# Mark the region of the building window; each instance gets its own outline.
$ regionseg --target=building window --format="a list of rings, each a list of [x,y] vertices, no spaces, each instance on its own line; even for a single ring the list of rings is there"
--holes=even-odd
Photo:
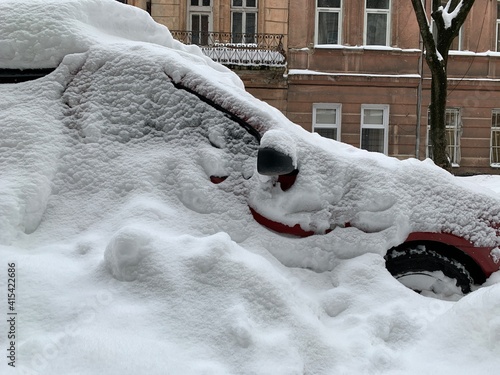
[[[388,135],[389,113],[389,105],[362,105],[361,112],[361,148],[370,151],[378,152],[386,154],[388,153]]]
[[[340,141],[341,127],[341,104],[317,103],[313,105],[313,119],[312,123],[313,125],[312,130],[322,136],[328,138]]]
[[[453,167],[458,167],[460,163],[461,155],[460,141],[461,131],[461,127],[460,110],[457,108],[446,109],[445,121],[446,127],[447,151],[448,157],[449,155],[450,162]]]
[[[231,0],[232,40],[233,43],[255,43],[255,35],[257,32],[257,15],[258,11],[257,6],[257,0]]]
[[[366,0],[365,25],[365,45],[377,45],[388,46],[390,42],[390,0]]]
[[[341,44],[341,21],[342,17],[341,12],[341,0],[317,0],[316,13],[316,20],[315,41],[317,45],[332,44]]]
[[[500,109],[495,109],[492,113],[491,139],[490,163],[492,167],[500,167]]]
[[[497,2],[497,11],[496,30],[496,51],[499,52],[500,52],[500,2]]]
[[[462,125],[460,113],[460,108],[447,108],[445,115],[445,133],[447,143],[446,150],[450,163],[452,167],[459,167],[461,156],[461,147],[460,143],[462,129]],[[427,136],[428,146],[428,157],[433,159],[433,146],[429,135],[430,131],[430,125],[431,121],[430,112],[428,114],[428,132]]]
[[[191,0],[191,6],[211,6],[211,0]]]
[[[189,21],[192,34],[192,38],[191,43],[194,44],[204,46],[208,45],[209,39],[209,32],[211,31],[212,17],[211,0],[190,0],[189,15]]]
[[[462,51],[462,26],[459,31],[459,34],[454,38],[450,47],[450,50]]]

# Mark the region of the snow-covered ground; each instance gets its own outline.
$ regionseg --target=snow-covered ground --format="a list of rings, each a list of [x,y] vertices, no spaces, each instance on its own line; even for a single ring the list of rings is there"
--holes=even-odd
[[[423,374],[468,374],[495,373],[500,366],[500,273],[495,273],[484,286],[456,302],[426,298],[403,287],[385,270],[384,251],[404,240],[410,231],[424,228],[476,235],[470,240],[482,245],[497,245],[484,221],[499,221],[500,176],[484,176],[458,179],[433,166],[431,162],[399,161],[319,138],[290,123],[278,111],[249,96],[234,73],[206,58],[198,48],[179,45],[164,27],[154,23],[145,12],[112,0],[28,1],[0,1],[0,68],[58,67],[52,74],[35,81],[0,86],[0,313],[1,374],[13,374]],[[177,86],[178,82],[242,117],[265,134],[261,142],[281,146],[300,166],[300,177],[286,194],[255,170],[256,140],[224,114]],[[333,228],[330,234],[299,238],[278,235],[257,224],[248,210],[249,203],[267,216],[320,233]],[[15,274],[15,299],[7,300],[8,280]],[[209,176],[229,176],[221,184],[211,184]],[[351,228],[340,227],[344,222],[354,223]]]

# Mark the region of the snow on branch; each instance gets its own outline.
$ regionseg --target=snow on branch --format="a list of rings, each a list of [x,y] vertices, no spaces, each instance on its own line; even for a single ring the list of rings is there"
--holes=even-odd
[[[463,1],[460,1],[455,8],[450,14],[449,10],[451,5],[452,0],[449,0],[445,6],[446,7],[440,6],[438,10],[440,11],[442,18],[444,22],[444,26],[447,30],[451,27],[453,19],[455,19],[459,13],[463,3]]]

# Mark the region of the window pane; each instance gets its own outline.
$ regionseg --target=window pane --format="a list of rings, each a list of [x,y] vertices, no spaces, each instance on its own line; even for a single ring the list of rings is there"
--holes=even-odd
[[[335,12],[319,12],[318,37],[318,44],[339,44],[338,36],[339,14]]]
[[[210,6],[210,0],[203,0],[203,1],[202,5],[205,6]]]
[[[491,163],[494,164],[500,164],[500,130],[493,130],[492,133],[492,142],[491,159]]]
[[[201,15],[201,33],[200,37],[201,39],[200,44],[205,46],[208,45],[208,36],[209,20],[209,16],[207,15]]]
[[[460,163],[461,156],[460,141],[460,113],[458,109],[447,109],[446,112],[445,117],[446,133],[447,147],[446,151],[449,157],[452,164],[457,165]]]
[[[340,8],[340,6],[341,0],[318,0],[317,2],[317,6],[320,7],[327,7]]]
[[[460,41],[460,32],[459,35],[453,39],[452,43],[450,47],[450,50],[461,50]]]
[[[497,19],[500,19],[500,3],[497,3]]]
[[[492,127],[500,127],[500,112],[496,112],[496,111],[492,113]]]
[[[200,29],[199,15],[192,15],[192,30],[193,32],[197,32],[201,30]]]
[[[332,139],[337,140],[337,129],[335,128],[316,128],[314,131],[323,137]]]
[[[246,13],[246,24],[245,33],[248,34],[255,34],[256,30],[256,13]]]
[[[242,43],[243,41],[243,13],[239,12],[233,12],[232,15],[232,43]]]
[[[235,33],[242,33],[243,27],[242,23],[242,19],[243,13],[235,12],[233,14],[233,19],[232,32]]]
[[[500,111],[494,110],[492,113],[492,120],[491,127],[492,125],[491,138],[491,155],[490,164],[500,164]]]
[[[459,164],[460,160],[460,150],[459,139],[457,131],[455,128],[449,128],[446,130],[447,146],[447,153],[449,157],[452,164]]]
[[[497,23],[497,51],[500,51],[500,23]]]
[[[367,32],[366,41],[367,45],[386,45],[387,41],[387,14],[380,14],[372,13],[367,15]]]
[[[195,44],[199,45],[200,43],[200,33],[199,35],[200,29],[200,16],[198,15],[193,15],[191,16],[192,34],[192,43]]]
[[[370,151],[384,153],[384,129],[371,129],[363,128],[362,131],[362,137],[361,148]]]
[[[246,0],[246,6],[249,7],[256,7],[256,0]]]
[[[232,6],[237,6],[241,7],[242,5],[242,1],[244,0],[233,0],[232,2]]]
[[[383,115],[384,111],[381,109],[364,109],[363,114],[363,124],[366,125],[368,124],[373,125],[383,125]]]
[[[445,123],[447,128],[457,128],[458,124],[458,112],[454,110],[447,110],[445,116]]]
[[[191,0],[191,6],[198,6],[198,4],[199,0]]]
[[[336,109],[316,109],[316,124],[336,124]]]
[[[389,0],[367,0],[366,3],[366,8],[373,9],[389,9]]]

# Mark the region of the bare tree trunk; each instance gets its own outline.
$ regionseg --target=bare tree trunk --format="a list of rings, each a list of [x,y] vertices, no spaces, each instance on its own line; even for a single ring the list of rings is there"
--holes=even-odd
[[[429,109],[431,122],[429,137],[432,145],[433,161],[434,159],[435,164],[445,169],[450,168],[449,158],[447,154],[446,125],[445,119],[447,94],[447,79],[433,73],[431,87],[431,101]]]
[[[475,0],[449,0],[447,4],[448,6],[445,10],[441,5],[442,0],[432,0],[432,17],[435,23],[437,35],[433,35],[431,31],[431,26],[423,2],[426,0],[411,0],[419,26],[425,50],[425,59],[432,75],[430,113],[430,132],[429,136],[433,149],[433,159],[436,164],[442,168],[449,169],[450,165],[450,160],[447,154],[446,127],[445,119],[447,96],[447,70],[448,52],[454,38],[458,35],[460,28],[464,22]],[[451,23],[446,23],[443,14],[446,10],[447,14],[446,21],[451,20]],[[457,10],[456,14],[452,17],[449,16],[453,10]]]

